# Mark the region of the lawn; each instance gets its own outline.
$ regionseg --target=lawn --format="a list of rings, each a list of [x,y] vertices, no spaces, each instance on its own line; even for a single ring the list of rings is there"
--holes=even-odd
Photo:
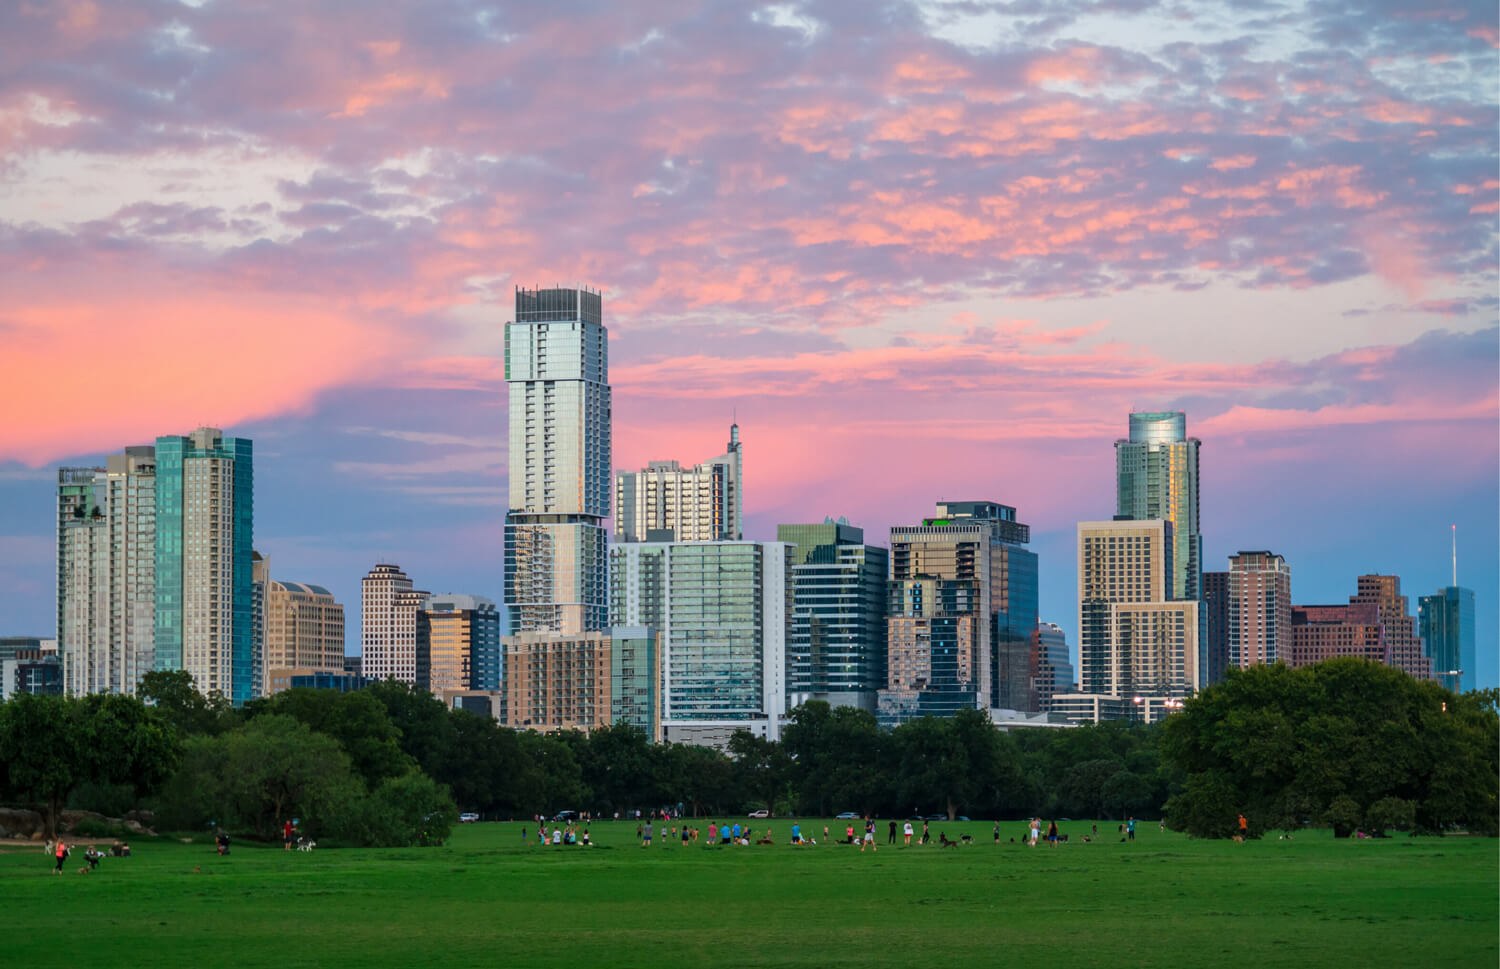
[[[1143,824],[1134,843],[1121,843],[1114,824],[1101,824],[1101,839],[1083,844],[1084,823],[1062,825],[1074,840],[1057,848],[1019,846],[1022,822],[1007,822],[997,848],[988,823],[932,824],[932,834],[972,834],[976,843],[956,848],[881,846],[874,854],[843,846],[790,847],[788,821],[775,821],[776,847],[638,847],[633,822],[595,824],[596,848],[522,846],[519,824],[485,823],[461,826],[445,848],[295,852],[236,843],[229,858],[217,857],[210,842],[137,841],[132,859],[104,859],[98,871],[80,877],[81,851],[59,877],[39,847],[0,843],[0,966],[420,966],[993,966],[1018,967],[1227,966],[1395,966],[1494,967],[1497,963],[1497,841],[1464,837],[1335,842],[1327,832],[1308,832],[1294,841],[1199,842]]]

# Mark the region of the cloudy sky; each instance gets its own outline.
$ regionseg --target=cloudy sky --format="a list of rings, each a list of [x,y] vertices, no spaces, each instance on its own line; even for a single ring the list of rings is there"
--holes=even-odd
[[[1497,334],[1497,20],[1493,2],[816,1],[763,4],[686,0],[173,2],[169,0],[20,0],[0,5],[0,607],[0,633],[53,633],[54,469],[207,423],[256,441],[256,542],[280,578],[328,584],[357,617],[359,578],[376,560],[398,561],[424,588],[500,596],[506,412],[500,354],[515,287],[586,283],[603,291],[610,335],[617,467],[719,454],[734,416],[743,428],[749,537],[772,538],[776,524],[845,515],[879,541],[945,499],[991,498],[1017,506],[1041,555],[1042,612],[1076,640],[1075,523],[1113,514],[1113,444],[1132,409],[1183,409],[1202,444],[1204,549],[1211,569],[1239,548],[1269,548],[1289,558],[1297,603],[1344,602],[1361,572],[1397,573],[1412,599],[1448,583],[1450,524],[1458,524],[1460,582],[1478,591],[1480,682],[1495,685],[1500,487],[1500,338]]]

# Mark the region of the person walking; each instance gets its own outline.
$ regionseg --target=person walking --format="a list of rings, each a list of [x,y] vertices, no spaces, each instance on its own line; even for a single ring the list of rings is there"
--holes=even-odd
[[[889,821],[888,830],[888,845],[896,845],[897,829],[897,822],[893,819]]]
[[[288,819],[284,821],[283,831],[284,851],[290,851],[292,847],[294,834],[294,826],[291,820]]]
[[[60,836],[56,842],[55,849],[56,863],[54,873],[60,875],[62,872],[64,864],[68,856],[68,848]]]
[[[1059,833],[1055,819],[1049,822],[1046,837],[1050,847],[1055,847],[1058,841]]]
[[[904,842],[904,846],[909,847],[912,841],[914,834],[913,826],[910,821],[906,821],[903,828]]]
[[[998,846],[1000,843],[1000,824],[998,820],[995,820],[992,834],[994,844]]]
[[[922,825],[922,831],[920,841],[921,844],[925,845],[930,842],[929,828],[929,824],[924,818]]]
[[[1028,834],[1028,842],[1029,846],[1034,848],[1038,842],[1040,834],[1040,821],[1039,817],[1033,817],[1029,825]]]
[[[879,850],[875,843],[874,827],[875,829],[874,821],[867,816],[865,820],[865,825],[863,839],[861,843],[861,854],[867,846],[873,851]]]
[[[1238,814],[1237,823],[1237,833],[1236,840],[1241,843],[1245,842],[1248,831],[1248,823],[1245,816],[1242,812]]]
[[[1127,820],[1127,840],[1133,842],[1135,839],[1135,820],[1132,815]]]

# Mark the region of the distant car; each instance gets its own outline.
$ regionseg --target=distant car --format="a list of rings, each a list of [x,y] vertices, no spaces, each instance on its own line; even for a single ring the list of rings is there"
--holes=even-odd
[[[551,819],[556,822],[569,823],[579,820],[579,812],[575,810],[564,810],[559,812]]]
[[[946,814],[931,814],[923,817],[923,820],[931,822],[936,821],[947,821],[948,819]]]
[[[860,817],[856,812],[843,812],[836,815],[836,819],[841,820],[854,820]]]
[[[971,820],[968,816],[958,815],[955,820],[959,822],[970,822]]]
[[[459,815],[459,823],[474,823],[480,821],[480,814],[473,812],[464,812]]]
[[[759,809],[749,813],[748,817],[754,819],[765,819],[769,818],[769,811],[765,809]]]

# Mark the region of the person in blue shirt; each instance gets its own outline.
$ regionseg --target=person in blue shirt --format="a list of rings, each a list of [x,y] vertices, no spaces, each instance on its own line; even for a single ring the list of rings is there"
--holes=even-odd
[[[736,842],[740,839],[741,833],[741,825],[737,822],[733,824],[732,832],[734,841]]]
[[[1127,838],[1129,841],[1133,841],[1135,837],[1135,820],[1133,816],[1128,818],[1127,823]]]
[[[799,824],[793,823],[791,831],[791,844],[801,844],[800,828]]]

